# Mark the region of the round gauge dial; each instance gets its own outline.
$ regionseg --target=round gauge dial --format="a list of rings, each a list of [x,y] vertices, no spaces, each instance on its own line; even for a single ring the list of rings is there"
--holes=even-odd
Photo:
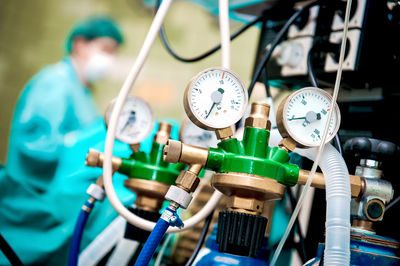
[[[315,147],[321,145],[323,131],[327,122],[329,108],[331,108],[332,97],[325,91],[314,87],[307,87],[293,93],[283,100],[278,109],[277,116],[277,122],[279,131],[283,137],[288,137],[295,141],[298,147]],[[326,143],[332,139],[338,131],[340,123],[340,112],[338,106],[335,105],[329,125],[328,134],[326,141]]]
[[[191,121],[201,128],[208,130],[220,129],[228,127],[236,123],[243,115],[246,109],[248,100],[248,95],[244,85],[237,75],[231,71],[220,67],[215,67],[203,71],[193,78],[186,88],[184,99],[184,106],[187,114]]]
[[[213,147],[217,147],[218,142],[219,142],[214,131],[208,131],[198,127],[198,126],[193,123],[188,119],[186,119],[181,125],[179,133],[179,137],[180,139],[183,143],[192,145],[206,148]]]
[[[149,105],[143,100],[137,97],[133,96],[129,96],[126,101],[124,105],[119,118],[116,133],[116,138],[121,141],[130,144],[137,144],[139,143],[148,136],[153,128],[154,122],[152,111]],[[105,116],[105,120],[107,127],[115,104],[115,99],[110,104],[106,111]]]

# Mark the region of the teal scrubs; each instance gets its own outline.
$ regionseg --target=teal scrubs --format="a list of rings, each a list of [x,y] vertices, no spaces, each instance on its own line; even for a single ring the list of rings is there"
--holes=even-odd
[[[9,176],[17,178],[26,184],[34,191],[40,194],[46,192],[57,168],[60,157],[60,151],[64,145],[64,136],[68,133],[82,128],[89,125],[99,118],[99,114],[89,91],[79,79],[70,58],[65,58],[60,62],[45,68],[32,78],[23,90],[16,107],[12,121],[6,171]]]
[[[103,151],[106,129],[87,88],[80,82],[69,58],[65,58],[61,62],[43,69],[25,87],[16,106],[11,128],[8,156],[6,167],[0,170],[0,231],[21,259],[24,264],[57,265],[66,265],[70,241],[80,208],[88,196],[86,192],[87,187],[101,175],[103,169],[87,167],[84,163],[86,154],[90,147]],[[88,221],[82,240],[82,249],[90,243],[117,215],[106,199],[103,203],[97,203],[95,208]],[[132,204],[135,195],[123,187],[124,176],[115,173],[114,178],[117,193],[124,204]],[[130,150],[127,144],[116,141],[114,156],[129,157]],[[7,265],[8,261],[0,252],[0,265]]]

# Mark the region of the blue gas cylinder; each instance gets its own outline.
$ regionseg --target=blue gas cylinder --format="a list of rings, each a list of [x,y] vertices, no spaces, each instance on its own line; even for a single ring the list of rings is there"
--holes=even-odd
[[[268,239],[269,238],[265,237],[263,243],[262,248],[255,258],[251,257],[240,256],[227,253],[222,253],[218,251],[218,244],[216,243],[217,225],[216,225],[213,230],[211,235],[207,238],[205,248],[201,249],[193,265],[203,265],[214,266],[231,265],[252,266],[256,265],[265,266],[269,265],[268,257],[269,258],[270,251],[267,246]]]

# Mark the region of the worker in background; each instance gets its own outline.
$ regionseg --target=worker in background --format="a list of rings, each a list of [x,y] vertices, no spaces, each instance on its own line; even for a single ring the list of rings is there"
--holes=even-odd
[[[104,16],[94,16],[81,21],[74,25],[65,40],[64,48],[65,56],[61,61],[46,67],[31,79],[23,90],[17,103],[12,121],[6,167],[0,170],[0,232],[19,256],[24,264],[59,265],[66,264],[70,240],[77,215],[82,204],[87,197],[85,190],[100,174],[100,169],[86,169],[84,165],[84,155],[87,151],[86,146],[76,161],[76,168],[71,162],[71,158],[79,155],[72,149],[66,150],[68,141],[75,132],[84,132],[86,140],[80,142],[90,144],[95,140],[90,134],[90,126],[100,122],[103,130],[100,137],[104,139],[105,131],[101,117],[92,98],[89,88],[93,83],[105,76],[111,67],[119,47],[123,41],[121,32],[113,20]],[[87,224],[87,233],[91,235],[90,240],[116,216],[109,205],[94,210],[104,218]],[[7,260],[0,253],[0,265],[7,264]],[[68,165],[73,171],[67,175]],[[95,222],[103,223],[96,227]]]
[[[64,136],[68,133],[86,126],[98,119],[99,114],[89,90],[90,85],[104,76],[111,67],[118,48],[123,40],[121,32],[111,19],[104,17],[93,17],[77,23],[71,30],[66,39],[65,46],[66,56],[59,62],[45,68],[32,78],[23,90],[17,103],[12,122],[6,166],[7,174],[18,179],[25,178],[24,182],[38,193],[45,193],[57,168],[60,150],[64,144]]]

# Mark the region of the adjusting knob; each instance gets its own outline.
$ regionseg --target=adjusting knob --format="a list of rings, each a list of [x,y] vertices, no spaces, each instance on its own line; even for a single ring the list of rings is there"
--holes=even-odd
[[[267,224],[267,218],[261,216],[231,211],[224,211],[219,213],[217,238],[216,241],[219,245],[219,251],[221,252],[244,256],[255,257],[260,250],[261,249],[265,231]]]
[[[392,157],[396,157],[400,155],[400,147],[395,144],[391,142],[370,138],[363,137],[358,137],[347,140],[344,145],[344,152],[347,154],[352,155],[356,157],[360,157],[362,159],[370,159],[380,161],[387,158]]]

